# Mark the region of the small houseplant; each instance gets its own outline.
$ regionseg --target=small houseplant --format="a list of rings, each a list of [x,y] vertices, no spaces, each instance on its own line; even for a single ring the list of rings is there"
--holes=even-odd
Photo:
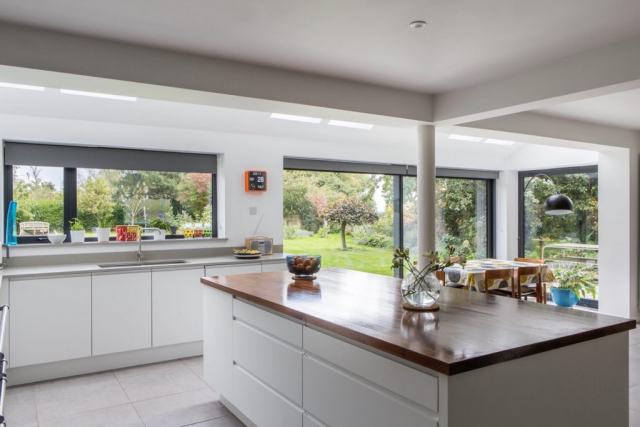
[[[577,264],[571,267],[563,267],[555,269],[553,273],[557,281],[551,290],[552,294],[552,298],[556,305],[563,307],[572,307],[583,297],[590,293],[595,299],[598,281],[596,268],[587,265]]]
[[[446,253],[441,259],[438,252],[428,252],[423,255],[429,260],[428,264],[422,269],[418,269],[411,260],[409,248],[402,250],[396,247],[392,262],[392,269],[404,269],[406,274],[401,287],[401,292],[405,301],[404,308],[422,310],[438,310],[436,302],[439,297],[442,284],[440,280],[436,277],[435,272],[444,269],[453,265],[452,259],[456,249],[450,246],[446,248]],[[455,262],[464,265],[466,262],[466,257],[462,256]]]
[[[85,234],[84,226],[77,218],[73,218],[70,222],[70,231],[71,243],[77,243],[84,242]]]
[[[96,229],[96,233],[98,242],[109,242],[110,232],[111,230],[109,226],[110,217],[105,216],[98,219],[98,226]]]
[[[160,213],[157,218],[154,218],[151,222],[150,220],[149,226],[153,228],[157,228],[161,232],[154,231],[154,240],[164,240],[166,236],[167,232],[172,232],[171,226],[166,222],[162,218]]]

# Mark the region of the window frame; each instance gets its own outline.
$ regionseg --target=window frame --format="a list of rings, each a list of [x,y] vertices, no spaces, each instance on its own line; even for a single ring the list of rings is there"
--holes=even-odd
[[[63,216],[64,232],[67,236],[64,242],[66,243],[70,242],[70,227],[69,223],[73,218],[77,218],[77,192],[78,188],[77,173],[77,167],[49,166],[43,166],[35,164],[26,166],[57,167],[61,167],[63,171]],[[211,196],[212,210],[212,216],[211,220],[212,228],[212,233],[211,238],[218,238],[217,197],[217,156],[214,154],[201,154],[206,156],[210,156],[215,165],[210,173],[212,177],[212,192]],[[13,186],[14,165],[5,164],[4,169],[4,212],[7,212],[9,204],[13,199]],[[36,236],[17,236],[18,244],[29,244],[50,243],[45,235]],[[111,150],[121,152],[125,150],[140,152],[136,149],[109,148],[99,147],[100,150]],[[74,146],[49,144],[37,144],[46,145],[48,149],[54,150],[54,147],[65,147],[62,149],[67,149]],[[166,240],[183,240],[184,236],[176,236],[167,234]],[[84,242],[97,242],[97,237],[85,237]],[[172,153],[167,151],[154,151],[150,150],[145,152],[153,156],[153,153]],[[153,240],[153,236],[142,236],[141,240]],[[116,241],[116,236],[110,236],[109,241]],[[80,148],[94,148],[92,147],[87,147],[77,146]],[[6,243],[6,234],[3,239]],[[193,173],[191,172],[180,172],[183,173]],[[150,170],[148,168],[140,170]],[[5,225],[7,220],[5,217]]]
[[[579,174],[598,173],[598,165],[590,165],[588,166],[584,166],[546,169],[522,171],[518,172],[518,257],[524,257],[525,238],[524,233],[525,214],[524,209],[524,192],[525,182],[528,178],[532,178],[538,174],[543,174],[547,175],[553,179],[553,176]]]
[[[404,247],[403,201],[403,177],[417,177],[417,167],[413,165],[366,163],[342,161],[307,159],[284,157],[283,170],[291,170],[324,172],[370,174],[384,175],[393,177],[394,199],[394,247]],[[487,200],[487,234],[486,251],[488,259],[495,257],[496,225],[496,182],[499,177],[499,172],[448,168],[436,168],[436,178],[462,179],[473,180],[481,180],[486,182]],[[397,277],[402,277],[402,269],[395,269],[393,274]]]

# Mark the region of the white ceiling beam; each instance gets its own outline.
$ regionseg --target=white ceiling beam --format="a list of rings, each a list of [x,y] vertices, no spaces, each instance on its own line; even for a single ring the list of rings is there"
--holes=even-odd
[[[434,123],[441,125],[452,125],[502,116],[583,99],[640,88],[640,37],[623,42],[569,57],[524,73],[467,88],[439,94],[434,96]]]
[[[440,130],[463,133],[470,135],[482,135],[486,137],[543,145],[559,146],[568,148],[589,149],[601,151],[611,147],[634,148],[640,144],[640,132],[603,125],[529,112],[525,112],[516,114],[478,121],[455,126],[445,126]]]
[[[111,90],[130,91],[126,95],[173,101],[202,103],[216,106],[322,117],[327,115],[314,115],[337,111],[343,115],[337,118],[335,114],[329,118],[378,124],[414,126],[418,123],[429,123],[432,117],[431,99],[429,95],[322,76],[183,53],[109,41],[34,28],[0,23],[0,66],[0,81],[46,86],[74,83],[76,90],[99,91],[101,86]]]

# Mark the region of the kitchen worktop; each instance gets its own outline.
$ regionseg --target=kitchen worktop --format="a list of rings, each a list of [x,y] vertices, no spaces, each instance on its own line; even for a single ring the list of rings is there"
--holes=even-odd
[[[281,253],[271,255],[262,257],[258,259],[238,259],[232,256],[205,257],[191,258],[173,257],[170,259],[179,259],[187,261],[187,263],[137,266],[116,267],[104,268],[99,267],[97,263],[73,264],[48,265],[44,266],[14,267],[8,267],[0,271],[1,277],[8,278],[30,277],[41,276],[49,276],[84,273],[109,273],[133,271],[141,271],[169,269],[181,269],[202,266],[233,265],[263,263],[263,264],[284,262],[285,255]]]
[[[280,272],[213,277],[202,277],[202,283],[257,305],[291,317],[306,324],[446,375],[454,375],[635,329],[635,321],[616,317],[455,289],[443,288],[439,301],[440,311],[432,313],[422,313],[403,310],[399,279],[347,270],[329,268],[321,270],[312,285],[305,281],[294,281],[289,272]]]

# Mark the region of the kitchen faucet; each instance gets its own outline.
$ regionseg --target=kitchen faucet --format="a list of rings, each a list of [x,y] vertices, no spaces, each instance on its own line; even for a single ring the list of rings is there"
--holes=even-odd
[[[137,260],[140,264],[143,260],[143,256],[144,257],[142,249],[142,235],[144,231],[152,230],[156,230],[161,231],[157,228],[147,228],[145,227],[140,229],[139,238],[138,240],[139,244],[137,252]]]

